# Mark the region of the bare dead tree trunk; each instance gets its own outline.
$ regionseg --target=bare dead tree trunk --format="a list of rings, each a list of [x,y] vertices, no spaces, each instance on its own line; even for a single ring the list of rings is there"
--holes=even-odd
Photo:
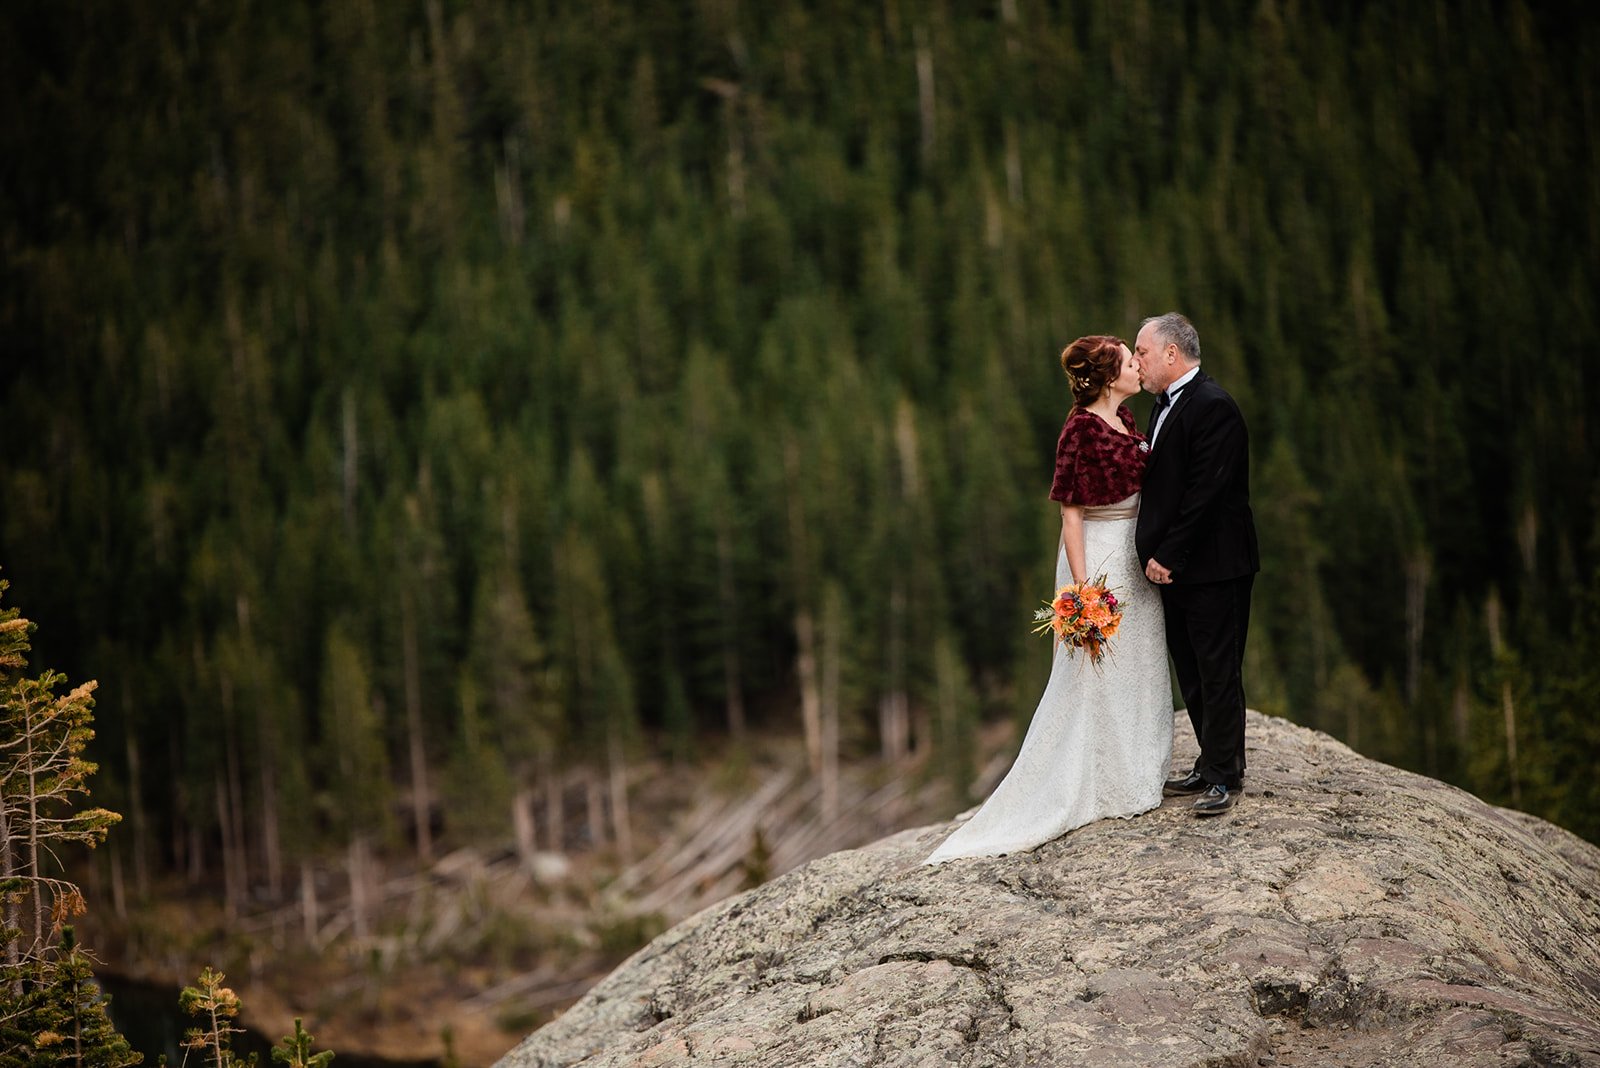
[[[424,741],[418,640],[415,603],[409,591],[403,591],[401,598],[402,648],[405,698],[410,764],[413,817],[416,829],[416,849],[420,861],[425,864],[433,860],[426,752]]]
[[[1406,697],[1408,706],[1414,708],[1419,698],[1427,589],[1431,570],[1431,558],[1426,549],[1418,549],[1406,562],[1406,628],[1408,652],[1407,658]]]
[[[1508,779],[1510,784],[1513,806],[1521,806],[1520,781],[1518,767],[1516,713],[1511,681],[1508,676],[1502,680],[1502,705]],[[1501,605],[1497,592],[1491,592],[1486,608],[1486,616],[1492,651],[1497,661],[1501,657],[1503,646],[1500,623]]]
[[[879,725],[882,759],[889,764],[895,764],[906,758],[910,748],[910,725],[908,696],[902,689],[895,689],[881,696],[879,702]]]
[[[609,732],[608,745],[609,787],[612,822],[618,854],[622,861],[626,862],[633,857],[633,843],[627,786],[627,770],[626,757],[619,732],[614,727]]]
[[[186,845],[188,864],[187,878],[190,885],[198,884],[204,877],[205,869],[201,828],[192,822],[187,826]]]
[[[246,646],[250,677],[247,681],[247,692],[255,696],[258,750],[256,754],[261,795],[260,804],[262,858],[264,862],[269,894],[273,901],[279,900],[283,892],[283,872],[276,784],[276,760],[278,748],[274,741],[272,726],[261,696],[262,690],[252,626],[249,599],[241,594],[236,599],[236,615],[241,638]],[[245,817],[241,803],[239,814],[240,837],[243,842]]]
[[[742,690],[742,672],[738,649],[738,605],[735,584],[732,538],[725,516],[719,517],[716,535],[718,562],[718,584],[722,630],[722,659],[724,679],[726,717],[730,736],[737,741],[743,741],[746,727],[746,718]]]
[[[191,820],[186,789],[179,777],[175,775],[168,778],[171,787],[173,810],[176,816],[172,824],[172,846],[177,865],[184,869],[187,884],[192,886],[198,883],[203,876],[198,829]],[[169,766],[175,768],[184,766],[180,755],[177,731],[167,734],[169,753]]]
[[[1007,42],[1008,50],[1013,56],[1019,52],[1019,45],[1015,34],[1018,18],[1015,0],[1001,0],[1000,8],[1003,22],[1007,28]]]
[[[1004,125],[1004,144],[1008,202],[1014,207],[1022,207],[1024,193],[1022,164],[1019,139],[1015,122],[1011,119],[1007,119]]]
[[[746,184],[744,139],[739,116],[738,91],[725,98],[723,112],[728,139],[727,166],[727,185],[731,212],[735,219],[741,218],[745,215],[746,201],[745,188]]]
[[[367,843],[364,835],[354,834],[349,841],[347,862],[353,937],[358,941],[365,941],[369,931],[368,916],[369,912],[367,863],[368,859]]]
[[[314,873],[310,861],[303,859],[300,864],[300,904],[304,937],[308,944],[315,944],[319,920]]]
[[[358,479],[359,441],[356,404],[353,391],[347,388],[342,399],[342,453],[341,460],[342,478],[341,483],[343,516],[347,531],[353,538],[355,531],[355,508]]]
[[[110,852],[109,864],[111,893],[114,913],[119,919],[126,919],[127,915],[125,882],[122,859],[122,852],[120,848],[113,848]]]
[[[1023,199],[1022,170],[1020,149],[1015,121],[1008,116],[1003,126],[1005,162],[1008,198],[1013,207],[1020,207]],[[1018,14],[1015,0],[1001,0],[1000,9],[1005,31],[1009,73],[1012,77],[1017,73],[1015,65],[1022,55]]]
[[[1356,700],[1346,700],[1346,711],[1345,742],[1353,749],[1359,750],[1360,744],[1360,702]]]
[[[1525,507],[1517,528],[1517,539],[1520,553],[1526,572],[1531,576],[1535,574],[1537,567],[1537,555],[1539,528],[1539,515],[1534,505],[1530,502]]]
[[[545,784],[546,834],[547,847],[554,852],[565,852],[565,785],[563,779],[555,774],[548,754],[541,754],[540,762]]]
[[[1319,690],[1327,686],[1329,674],[1328,663],[1328,640],[1329,622],[1319,605],[1314,605],[1309,618],[1311,646],[1312,677],[1316,686]]]
[[[1513,807],[1521,807],[1521,798],[1519,769],[1517,746],[1517,735],[1516,714],[1511,683],[1508,678],[1502,684],[1502,700],[1508,771]]]
[[[530,865],[537,850],[536,825],[534,815],[534,791],[527,786],[516,790],[512,800],[512,819],[518,855],[525,865]]]
[[[912,715],[911,732],[912,743],[910,752],[913,756],[928,751],[932,744],[932,733],[930,725],[930,713],[925,706],[917,709]]]
[[[273,751],[263,744],[259,769],[261,796],[261,825],[263,858],[266,870],[266,879],[271,899],[276,902],[283,898],[283,867],[276,786],[276,772]]]
[[[584,771],[584,780],[587,822],[591,846],[597,849],[603,846],[606,840],[604,817],[604,801],[601,783],[598,776],[592,767],[586,767]]]
[[[236,884],[237,867],[233,860],[233,855],[236,845],[233,839],[233,826],[228,809],[227,790],[223,775],[219,770],[214,779],[217,816],[221,838],[225,913],[229,919],[236,919],[238,914],[239,888]]]
[[[232,679],[226,672],[219,672],[217,679],[221,709],[221,756],[215,778],[216,808],[222,845],[222,858],[226,915],[236,919],[246,892],[246,866],[240,855],[245,848],[241,816],[237,810],[242,807],[238,783],[239,775],[236,740],[236,712]]]
[[[519,142],[515,135],[507,133],[502,142],[502,162],[494,167],[495,190],[499,220],[503,239],[509,247],[516,248],[522,245],[526,216],[526,212],[522,189]]]
[[[726,168],[726,186],[731,214],[737,219],[745,215],[746,201],[745,147],[739,106],[742,89],[738,83],[719,78],[707,77],[701,80],[701,86],[722,99],[722,118],[727,141]]]
[[[936,99],[933,58],[925,28],[919,25],[914,32],[916,46],[915,50],[921,135],[921,159],[924,167],[931,165],[936,147],[936,118],[935,109]]]
[[[839,766],[840,670],[843,612],[839,590],[830,585],[826,595],[823,620],[819,740],[820,744],[821,816],[824,823],[831,822],[837,817],[839,808]]]
[[[906,595],[903,584],[897,577],[892,584],[889,599],[889,632],[887,640],[886,691],[879,701],[879,724],[881,751],[884,760],[891,765],[901,762],[909,754],[910,742],[909,702],[905,687],[905,629]]]
[[[796,612],[795,627],[797,642],[797,674],[800,688],[802,721],[809,768],[813,775],[820,775],[822,770],[821,700],[815,649],[814,624],[809,610],[801,609]]]
[[[815,629],[810,607],[812,597],[808,532],[802,505],[798,448],[792,438],[786,438],[783,447],[794,586],[797,605],[794,624],[797,643],[796,670],[801,693],[801,715],[809,766],[813,775],[821,774],[820,698],[815,646]]]
[[[232,823],[232,835],[234,844],[235,884],[239,896],[237,905],[242,906],[248,895],[250,875],[249,841],[246,829],[245,807],[243,797],[243,775],[238,749],[237,723],[231,723],[226,732],[226,758],[228,798],[227,815]]]
[[[956,767],[959,757],[955,739],[959,738],[960,716],[957,693],[953,682],[953,672],[946,666],[955,655],[941,640],[936,653],[936,685],[934,698],[938,716],[941,752],[939,759],[947,766]],[[970,777],[963,776],[955,784],[961,797],[966,798],[970,789]]]
[[[895,764],[903,760],[911,753],[914,744],[920,746],[927,734],[921,724],[912,724],[907,681],[908,597],[902,572],[897,569],[891,582],[887,642],[887,691],[880,704],[880,724],[881,742],[886,759]],[[896,407],[894,446],[897,463],[899,498],[898,506],[910,522],[915,522],[914,507],[921,494],[919,447],[914,407],[903,396]]]
[[[142,800],[142,764],[134,730],[129,730],[126,735],[126,752],[129,775],[129,818],[132,832],[134,879],[135,894],[142,900],[148,897],[149,890],[147,854],[148,844],[148,826]],[[124,688],[125,708],[131,703],[128,690]]]

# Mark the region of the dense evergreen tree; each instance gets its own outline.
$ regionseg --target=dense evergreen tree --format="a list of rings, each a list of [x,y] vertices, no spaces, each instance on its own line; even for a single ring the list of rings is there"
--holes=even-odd
[[[121,817],[104,808],[79,808],[96,767],[82,755],[92,737],[93,681],[59,695],[65,677],[49,670],[32,679],[24,674],[33,624],[15,608],[0,609],[0,1065],[4,1068],[51,1068],[58,1065],[122,1068],[142,1061],[107,1019],[105,998],[94,981],[91,960],[79,944],[70,919],[86,911],[83,895],[61,866],[68,842],[96,846]],[[0,596],[9,585],[0,579]]]
[[[18,997],[0,993],[0,1067],[11,1068],[123,1068],[143,1063],[143,1058],[113,1026],[106,1012],[110,1001],[94,980],[91,961],[76,941],[72,926],[63,927],[60,942],[52,959],[29,966],[25,991]]]
[[[1208,368],[1238,396],[1250,423],[1265,561],[1249,658],[1251,703],[1344,735],[1365,750],[1600,835],[1581,769],[1594,765],[1600,493],[1594,418],[1600,205],[1594,95],[1580,74],[1600,60],[1600,24],[1586,8],[1513,0],[1411,8],[1257,0],[1219,5],[746,3],[481,5],[62,3],[0,13],[0,397],[0,561],[43,623],[52,661],[116,683],[98,749],[112,788],[153,831],[131,837],[140,862],[226,876],[230,901],[289,892],[290,869],[319,850],[346,849],[355,879],[373,846],[434,852],[432,836],[533,830],[527,814],[559,770],[588,768],[595,835],[625,845],[628,767],[645,745],[684,755],[706,736],[788,716],[807,727],[820,774],[835,744],[898,756],[931,745],[954,776],[974,718],[1030,710],[1046,650],[1018,637],[1050,579],[1049,453],[1068,405],[1055,354],[1079,333],[1133,333],[1141,316],[1180,307],[1200,325]]]

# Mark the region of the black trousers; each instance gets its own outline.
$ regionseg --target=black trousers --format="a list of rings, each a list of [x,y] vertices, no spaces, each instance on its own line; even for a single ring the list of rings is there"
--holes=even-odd
[[[1200,749],[1194,768],[1207,782],[1235,789],[1242,787],[1245,768],[1245,705],[1242,671],[1254,574],[1240,578],[1210,583],[1165,585],[1161,587],[1167,643]]]

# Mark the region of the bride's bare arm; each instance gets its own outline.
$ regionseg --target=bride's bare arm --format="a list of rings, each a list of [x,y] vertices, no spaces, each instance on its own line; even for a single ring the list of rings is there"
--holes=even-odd
[[[1073,581],[1081,583],[1087,580],[1082,507],[1068,504],[1061,504],[1060,508],[1062,522],[1061,543],[1065,550]]]

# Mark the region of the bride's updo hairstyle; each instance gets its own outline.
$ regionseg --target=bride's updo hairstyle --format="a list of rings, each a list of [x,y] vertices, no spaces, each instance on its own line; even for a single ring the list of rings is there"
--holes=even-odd
[[[1068,378],[1076,406],[1086,407],[1100,398],[1109,383],[1115,380],[1120,372],[1123,340],[1110,335],[1090,335],[1075,340],[1061,354],[1061,364]]]

